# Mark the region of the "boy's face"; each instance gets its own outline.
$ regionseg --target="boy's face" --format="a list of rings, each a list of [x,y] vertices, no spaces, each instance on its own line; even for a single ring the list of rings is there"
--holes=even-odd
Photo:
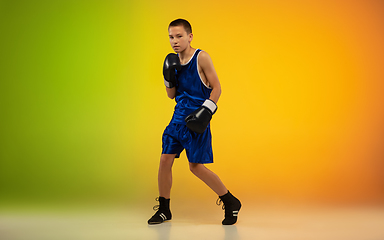
[[[193,33],[187,34],[183,26],[171,26],[169,29],[169,37],[171,46],[176,53],[179,53],[184,51],[190,44],[193,38]]]

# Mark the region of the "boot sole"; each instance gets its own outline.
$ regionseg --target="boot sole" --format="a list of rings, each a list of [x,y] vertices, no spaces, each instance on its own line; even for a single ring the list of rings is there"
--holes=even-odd
[[[156,225],[166,222],[170,221],[168,220],[164,220],[166,221],[158,222],[148,222],[149,225]]]

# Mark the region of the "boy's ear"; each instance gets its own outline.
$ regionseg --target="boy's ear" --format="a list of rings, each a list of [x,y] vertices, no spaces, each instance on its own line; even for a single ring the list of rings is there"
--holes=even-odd
[[[189,41],[190,43],[193,39],[193,34],[191,32],[189,35]]]

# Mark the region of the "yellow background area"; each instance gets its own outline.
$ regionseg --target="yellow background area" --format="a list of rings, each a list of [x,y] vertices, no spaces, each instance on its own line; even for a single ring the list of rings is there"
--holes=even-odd
[[[262,201],[277,201],[331,203],[382,203],[384,199],[384,70],[384,3],[378,0],[360,1],[277,1],[143,1],[62,1],[18,4],[5,0],[0,5],[3,34],[1,48],[2,95],[1,158],[0,179],[3,185],[1,199],[8,202],[75,201],[99,200],[124,202],[139,201],[157,196],[157,169],[161,151],[161,134],[171,118],[175,102],[167,98],[163,82],[162,67],[164,57],[172,50],[169,43],[167,29],[169,22],[177,18],[184,18],[191,22],[194,36],[191,46],[204,50],[210,54],[222,85],[222,95],[218,103],[218,110],[212,121],[214,164],[207,166],[217,173],[230,190],[238,196]],[[173,198],[213,197],[213,193],[189,172],[186,158],[184,153],[175,163]]]

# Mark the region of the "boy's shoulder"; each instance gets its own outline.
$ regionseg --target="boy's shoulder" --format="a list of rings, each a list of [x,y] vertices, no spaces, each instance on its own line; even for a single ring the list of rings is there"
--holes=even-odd
[[[202,64],[203,64],[203,65],[208,63],[212,61],[210,56],[206,51],[199,49],[201,50],[198,56],[199,65]]]
[[[200,51],[199,54],[199,56],[203,55],[201,56],[208,56],[206,55],[210,56],[209,55],[206,51],[201,49],[196,49]]]

